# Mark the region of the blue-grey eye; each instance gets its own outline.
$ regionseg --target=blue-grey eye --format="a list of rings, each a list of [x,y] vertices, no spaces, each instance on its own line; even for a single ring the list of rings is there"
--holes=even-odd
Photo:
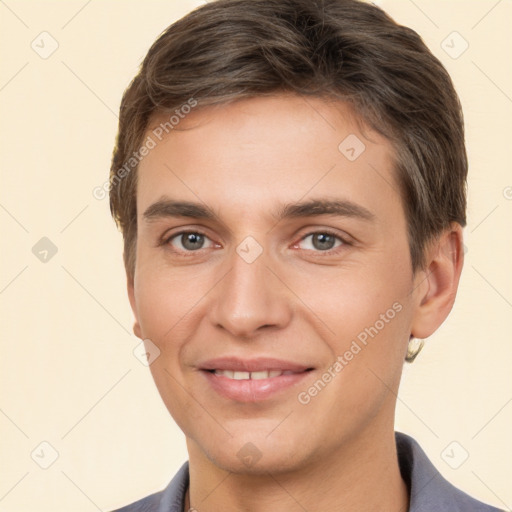
[[[327,233],[322,232],[318,232],[307,235],[303,238],[301,242],[305,242],[308,247],[300,247],[308,250],[327,251],[333,249],[339,246],[343,243],[341,239],[334,235]],[[309,244],[306,242],[309,238],[310,240]]]
[[[205,248],[205,242],[208,241],[211,246],[211,242],[205,235],[195,232],[183,232],[177,234],[170,239],[169,243],[179,250],[185,251],[187,252],[199,250]]]

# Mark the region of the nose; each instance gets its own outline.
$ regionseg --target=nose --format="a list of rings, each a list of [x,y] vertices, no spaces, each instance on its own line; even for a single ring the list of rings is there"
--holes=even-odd
[[[289,324],[292,316],[292,303],[287,288],[276,275],[275,269],[270,270],[264,253],[255,261],[248,263],[234,251],[230,261],[230,268],[216,288],[209,311],[210,320],[216,328],[221,328],[227,331],[234,337],[247,339],[255,336],[266,329],[280,329]]]

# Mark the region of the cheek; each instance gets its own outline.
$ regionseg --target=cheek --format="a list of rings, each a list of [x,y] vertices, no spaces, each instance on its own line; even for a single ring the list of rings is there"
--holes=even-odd
[[[198,290],[196,286],[191,286],[187,280],[180,279],[174,272],[165,271],[157,266],[148,265],[137,272],[135,283],[135,296],[137,305],[138,319],[143,336],[150,339],[159,346],[167,339],[175,337],[175,331],[180,329],[180,324],[197,301]]]
[[[329,411],[329,422],[338,426],[341,438],[348,433],[362,429],[384,410],[392,411],[400,379],[408,337],[408,328],[412,310],[404,300],[392,302],[392,297],[368,295],[365,300],[345,303],[345,309],[339,309],[337,318],[332,317],[331,325],[337,332],[326,339],[332,352],[331,359],[315,381],[310,382],[308,387],[303,390],[300,403],[308,402],[308,418],[314,418],[315,428],[322,429],[322,422],[327,421],[325,411]]]
[[[332,414],[343,416],[349,409],[354,416],[360,415],[365,408],[376,410],[388,394],[389,388],[395,389],[398,384],[409,334],[412,315],[412,306],[410,292],[412,276],[391,258],[382,258],[382,265],[360,267],[331,272],[330,278],[311,280],[302,276],[297,284],[297,294],[307,298],[307,305],[313,313],[309,316],[316,324],[331,352],[330,361],[326,361],[326,370],[335,376],[326,375],[326,380],[333,380],[325,396],[326,401],[332,400]]]
[[[190,421],[199,421],[201,412],[191,397],[192,390],[184,391],[184,375],[182,365],[181,354],[191,332],[191,316],[195,312],[194,305],[198,303],[200,292],[196,286],[186,285],[191,281],[179,277],[179,273],[170,272],[155,265],[151,265],[138,271],[135,283],[135,293],[137,304],[138,316],[142,337],[149,340],[157,346],[160,352],[149,368],[159,393],[168,410],[180,428],[185,431]]]
[[[315,322],[333,342],[334,348],[342,349],[348,340],[356,337],[361,332],[377,323],[378,331],[389,331],[388,326],[395,323],[401,325],[406,316],[402,312],[410,299],[409,295],[411,279],[408,273],[397,269],[391,258],[387,261],[383,261],[381,265],[361,265],[348,267],[316,269],[315,273],[300,273],[288,271],[284,280],[291,285],[296,296],[300,298],[306,307],[302,311],[309,310],[311,319],[316,318]],[[381,329],[384,321],[387,329]]]

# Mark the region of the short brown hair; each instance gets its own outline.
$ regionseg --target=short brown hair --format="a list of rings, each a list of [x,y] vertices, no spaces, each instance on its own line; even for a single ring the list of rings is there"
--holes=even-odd
[[[138,73],[124,93],[120,108],[119,129],[110,172],[110,205],[112,214],[124,236],[124,259],[128,275],[134,276],[137,232],[137,159],[132,157],[140,147],[151,119],[156,115],[167,114],[194,98],[199,106],[214,103],[223,104],[237,99],[285,92],[337,99],[349,103],[366,124],[389,140],[394,148],[396,173],[408,225],[408,235],[413,271],[424,266],[425,245],[454,221],[465,227],[467,162],[462,109],[450,77],[441,63],[429,50],[415,31],[398,24],[377,6],[358,0],[215,0],[193,11],[167,28],[152,45]]]

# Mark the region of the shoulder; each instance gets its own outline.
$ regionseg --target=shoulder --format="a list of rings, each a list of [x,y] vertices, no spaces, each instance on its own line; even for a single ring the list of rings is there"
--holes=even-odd
[[[185,462],[165,489],[145,497],[133,503],[117,509],[111,512],[183,512],[185,494],[189,484],[189,477],[188,462]]]
[[[164,491],[160,491],[121,508],[117,509],[111,512],[157,512],[160,510],[160,506],[163,494]]]
[[[410,497],[410,507],[409,512],[444,512],[500,512],[500,509],[485,504],[471,497],[448,482],[434,466],[420,446],[412,437],[396,432],[395,434],[398,456],[402,477],[409,487]]]

